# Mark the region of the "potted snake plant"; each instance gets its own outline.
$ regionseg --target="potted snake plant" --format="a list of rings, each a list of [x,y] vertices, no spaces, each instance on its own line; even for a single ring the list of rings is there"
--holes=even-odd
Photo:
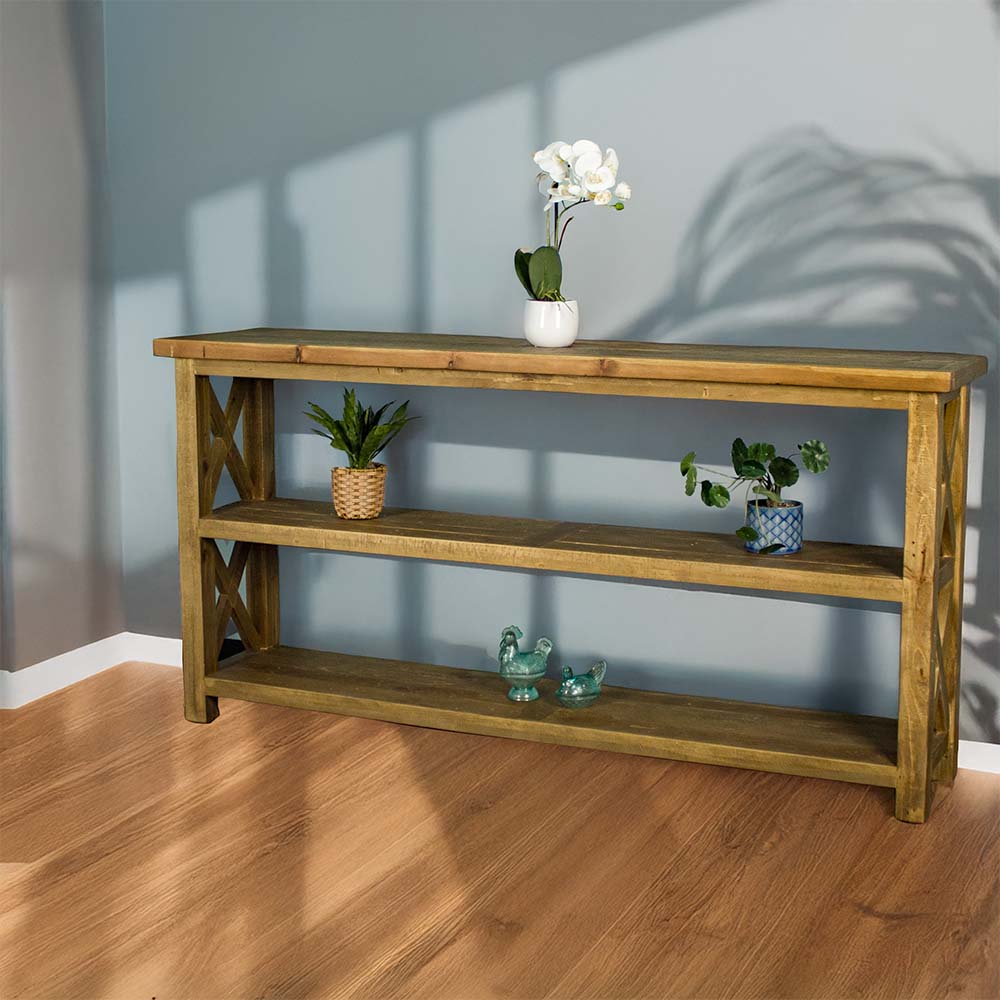
[[[794,454],[779,456],[774,445],[762,442],[746,445],[740,437],[732,443],[733,474],[695,465],[696,453],[691,451],[682,459],[680,469],[685,479],[685,493],[690,496],[700,487],[700,497],[705,506],[723,508],[728,507],[732,492],[744,486],[745,515],[743,524],[735,532],[750,553],[779,555],[792,554],[802,549],[804,510],[802,502],[782,497],[782,490],[794,486],[801,476]],[[813,439],[799,445],[797,454],[806,470],[818,474],[826,470],[830,462],[829,450],[823,442]],[[725,483],[699,477],[706,472],[725,479]]]
[[[374,519],[380,515],[384,506],[386,465],[373,461],[413,417],[407,416],[408,401],[399,406],[389,417],[384,416],[394,402],[387,403],[377,410],[361,405],[354,390],[345,388],[343,411],[339,420],[311,401],[305,415],[318,425],[313,431],[328,439],[333,448],[345,452],[349,466],[331,469],[331,491],[337,517],[347,519]]]

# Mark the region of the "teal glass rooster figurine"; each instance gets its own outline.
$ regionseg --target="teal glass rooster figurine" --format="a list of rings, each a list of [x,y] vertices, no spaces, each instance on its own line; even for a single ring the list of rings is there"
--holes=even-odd
[[[504,629],[501,634],[498,657],[500,675],[512,685],[506,697],[516,702],[534,701],[540,697],[534,684],[545,676],[547,660],[552,648],[552,641],[543,637],[538,639],[534,650],[525,652],[519,650],[518,640],[523,637],[523,632],[516,626],[512,625]]]
[[[592,705],[597,699],[601,692],[601,686],[607,671],[607,662],[599,659],[587,673],[574,676],[572,668],[564,665],[562,672],[563,680],[556,693],[556,697],[565,707],[574,708],[580,708]]]

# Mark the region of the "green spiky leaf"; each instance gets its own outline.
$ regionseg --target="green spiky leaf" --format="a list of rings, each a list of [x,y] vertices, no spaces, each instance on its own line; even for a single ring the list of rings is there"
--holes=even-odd
[[[357,467],[363,469],[369,467],[376,455],[380,453],[388,442],[389,437],[392,431],[392,427],[386,423],[373,429],[367,438],[358,456]]]
[[[354,389],[344,388],[344,403],[342,417],[342,423],[346,431],[345,438],[353,443],[360,442],[362,437],[361,430],[361,409],[358,405]]]
[[[325,410],[314,403],[309,402],[311,412],[306,411],[305,415],[319,425],[314,431],[329,440],[332,447],[350,454],[353,446],[343,433],[343,424],[335,419]]]
[[[382,421],[393,402],[385,404],[377,410],[360,405],[353,389],[345,389],[343,414],[340,419],[336,419],[316,403],[309,402],[310,411],[305,411],[305,415],[319,426],[313,430],[330,441],[332,447],[344,452],[351,468],[367,468],[373,460],[413,417],[408,417],[406,413],[408,402],[403,404],[387,419]]]
[[[375,426],[379,424],[386,411],[396,402],[394,400],[385,404],[372,414],[371,426]]]

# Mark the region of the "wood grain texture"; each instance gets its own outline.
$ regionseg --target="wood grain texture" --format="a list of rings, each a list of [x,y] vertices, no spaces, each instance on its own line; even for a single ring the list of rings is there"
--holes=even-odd
[[[896,790],[896,818],[922,823],[928,816],[934,791],[932,780],[936,672],[940,669],[936,652],[939,548],[942,520],[942,402],[935,394],[914,393],[909,407],[907,446],[904,555],[904,587],[900,627],[898,774]]]
[[[273,998],[380,1000],[482,1000],[528,998],[868,1000],[991,1000],[1000,994],[1000,776],[960,771],[953,788],[941,788],[933,822],[920,828],[893,821],[884,794],[866,787],[443,732],[234,702],[214,726],[190,726],[180,716],[181,676],[174,668],[133,664],[117,667],[2,717],[0,824],[0,996],[14,1000]]]
[[[251,483],[253,501],[267,501],[275,496],[275,425],[273,381],[264,379],[248,380],[246,407],[243,418],[243,452]],[[246,585],[247,605],[262,647],[267,648],[279,643],[280,633],[279,557],[276,545],[264,543],[252,545],[247,567]]]
[[[796,738],[794,753],[762,751],[741,739],[705,754],[709,741],[652,734],[660,755],[877,783],[894,779],[897,817],[919,823],[928,817],[934,780],[947,780],[954,769],[958,712],[957,665],[952,663],[956,631],[949,619],[961,584],[964,476],[967,436],[956,413],[967,400],[967,383],[985,371],[985,359],[974,356],[921,353],[592,342],[557,351],[538,351],[520,340],[266,329],[156,341],[154,352],[177,359],[179,504],[185,639],[186,708],[192,721],[212,721],[217,694],[329,710],[348,710],[364,701],[330,689],[329,678],[274,682],[273,663],[251,677],[210,678],[229,617],[235,621],[249,650],[278,649],[278,544],[483,564],[897,601],[902,604],[897,767],[866,759],[846,767],[839,752],[818,755]],[[630,382],[628,393],[899,408],[904,394],[909,417],[905,543],[902,558],[894,549],[812,543],[803,554],[772,561],[747,555],[727,536],[596,525],[502,519],[419,511],[391,511],[383,521],[338,525],[323,504],[274,499],[273,378],[368,372],[371,381],[390,369],[394,380],[429,384],[422,372],[498,388],[560,387],[558,391],[616,392]],[[524,738],[647,752],[642,738],[620,726],[581,738],[570,726],[549,727],[547,719]],[[412,705],[399,698],[360,713],[442,726],[441,705]],[[213,513],[214,491],[223,467],[228,468],[243,502]],[[233,384],[224,409],[211,392],[209,374],[232,374]],[[475,711],[443,727],[493,733]],[[228,565],[218,553],[216,538],[230,538],[236,544]],[[246,608],[239,591],[243,567],[249,562]],[[234,436],[242,410],[244,456]],[[219,611],[213,605],[216,584],[220,592]]]
[[[721,402],[747,402],[899,410],[907,409],[909,392],[890,390],[768,384],[592,375],[564,375],[458,370],[451,368],[412,368],[399,365],[353,365],[230,360],[220,361],[196,359],[195,368],[197,374],[268,379],[288,379],[335,382],[527,391],[702,400]]]
[[[562,708],[554,699],[555,680],[543,680],[538,686],[542,698],[530,704],[514,704],[505,698],[507,684],[495,673],[278,646],[266,651],[234,657],[206,681],[210,693],[219,696],[457,731],[706,763],[893,786],[896,781],[895,754],[896,727],[895,720],[701,698],[605,686],[599,702],[584,711]]]
[[[233,379],[224,410],[204,376],[199,382],[204,388],[211,416],[211,427],[214,438],[209,456],[209,470],[206,490],[209,497],[214,497],[223,465],[228,469],[238,493],[243,499],[252,499],[255,495],[247,466],[236,442],[236,427],[247,399],[248,389],[248,379]]]
[[[747,553],[734,535],[387,508],[377,520],[353,521],[337,518],[330,502],[279,498],[267,502],[231,504],[202,519],[199,529],[203,536],[260,543],[567,572],[848,597],[899,602],[902,596],[902,554],[898,548],[863,546],[807,540],[802,553],[769,559]]]
[[[987,361],[979,356],[944,353],[657,343],[620,341],[580,341],[566,349],[538,350],[522,339],[425,334],[300,330],[266,328],[154,340],[154,355],[212,360],[281,362],[299,365],[322,364],[360,365],[534,374],[689,380],[747,384],[784,385],[938,392],[948,392],[985,373]]]
[[[213,669],[217,652],[215,622],[215,544],[200,538],[198,528],[200,515],[211,509],[214,486],[208,486],[209,471],[211,403],[214,399],[208,378],[195,375],[191,361],[178,361],[175,366],[177,437],[178,537],[183,648],[184,714],[189,721],[208,723],[218,716],[217,699],[206,694],[204,680],[206,672]]]
[[[947,564],[952,572],[945,574],[939,566],[938,597],[943,606],[939,615],[939,623],[943,625],[941,679],[946,693],[945,746],[935,778],[949,782],[955,779],[958,763],[958,744],[961,679],[962,632],[964,597],[964,573],[969,433],[969,387],[962,387],[958,397],[945,406],[945,444],[949,444],[950,461],[944,485],[949,499],[951,551]]]

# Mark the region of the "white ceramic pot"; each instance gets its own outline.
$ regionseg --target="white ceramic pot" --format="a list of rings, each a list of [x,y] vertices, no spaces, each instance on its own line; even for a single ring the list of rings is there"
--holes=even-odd
[[[527,300],[525,304],[524,319],[524,333],[527,340],[534,346],[544,348],[566,347],[574,343],[577,338],[579,313],[577,300],[559,302],[551,301]]]

